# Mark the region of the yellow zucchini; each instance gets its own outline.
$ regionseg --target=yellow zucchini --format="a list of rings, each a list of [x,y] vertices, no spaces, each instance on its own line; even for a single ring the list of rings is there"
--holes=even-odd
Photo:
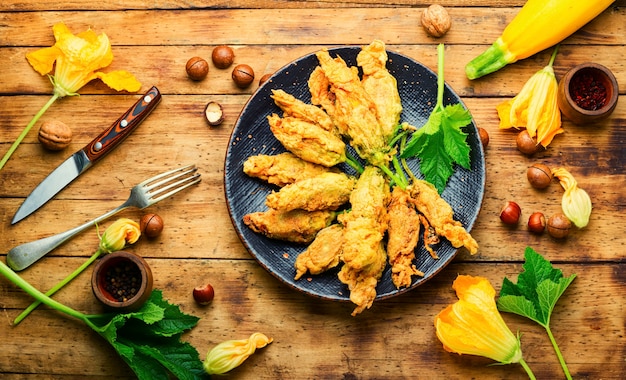
[[[466,74],[469,79],[475,79],[496,71],[509,64],[528,57],[557,44],[575,32],[605,10],[615,0],[528,0],[519,12],[507,26],[500,37],[484,52],[475,58],[466,65]]]

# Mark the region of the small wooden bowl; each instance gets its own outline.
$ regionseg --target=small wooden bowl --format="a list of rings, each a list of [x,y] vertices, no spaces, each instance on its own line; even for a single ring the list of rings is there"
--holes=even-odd
[[[151,293],[153,284],[153,276],[150,268],[146,261],[141,257],[135,254],[123,251],[108,254],[99,260],[94,269],[91,281],[93,293],[97,299],[109,308],[121,311],[130,311],[139,309],[149,297]]]
[[[609,116],[614,110],[617,103],[619,90],[617,80],[611,71],[603,65],[588,62],[581,64],[570,69],[561,80],[559,84],[557,100],[559,108],[565,117],[574,123],[580,125],[587,124],[599,121]],[[591,88],[597,86],[605,90],[604,95],[597,97],[604,100],[603,104],[599,106],[594,102],[597,92],[593,93]]]

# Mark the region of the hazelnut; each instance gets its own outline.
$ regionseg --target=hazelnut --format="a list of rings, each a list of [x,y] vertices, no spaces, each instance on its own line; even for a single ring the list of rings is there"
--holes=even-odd
[[[233,49],[225,45],[221,45],[214,48],[212,54],[212,61],[217,68],[221,69],[225,69],[229,67],[234,61],[235,55]]]
[[[204,112],[207,123],[211,126],[218,126],[223,122],[224,118],[223,110],[222,106],[218,103],[214,101],[210,101],[206,106]]]
[[[484,150],[488,145],[489,143],[489,135],[487,131],[484,128],[480,127],[478,128],[479,136]]]
[[[64,123],[60,121],[47,121],[42,124],[39,130],[38,139],[43,146],[48,150],[57,151],[65,149],[66,147],[70,145],[72,138],[72,129]]]
[[[529,134],[527,130],[523,130],[517,135],[516,140],[516,144],[519,151],[526,155],[530,156],[542,149],[542,146],[535,142],[533,138]]]
[[[565,238],[569,233],[571,226],[571,222],[565,215],[561,213],[557,213],[548,219],[547,228],[549,235],[553,237],[558,239]]]
[[[203,80],[208,74],[209,66],[207,61],[200,57],[191,57],[187,62],[186,67],[186,71],[190,79],[197,81]]]
[[[451,26],[451,19],[448,13],[444,7],[437,4],[431,5],[422,12],[421,19],[421,23],[427,34],[433,37],[441,37],[447,33]]]
[[[259,82],[259,86],[261,86],[266,82],[267,82],[272,75],[272,73],[266,73],[260,78]]]
[[[254,72],[252,68],[248,65],[244,64],[240,64],[235,67],[232,72],[232,78],[236,85],[240,88],[245,88],[249,86],[253,82],[254,78]]]
[[[201,305],[207,305],[213,301],[214,297],[214,290],[213,285],[207,284],[204,286],[199,286],[193,289],[193,297],[196,302]]]
[[[154,238],[158,236],[162,232],[164,225],[162,218],[156,214],[146,214],[141,218],[140,223],[140,229],[142,234],[149,238]]]
[[[508,201],[501,210],[500,214],[500,218],[503,223],[511,225],[516,225],[518,222],[521,215],[521,208],[517,203],[512,201]]]
[[[529,231],[534,232],[532,233],[540,234],[544,232],[546,225],[546,220],[544,214],[540,212],[535,212],[530,215],[528,222],[528,227]]]
[[[544,189],[549,186],[553,178],[553,174],[548,166],[540,163],[534,164],[527,169],[527,178],[532,187],[539,189]]]

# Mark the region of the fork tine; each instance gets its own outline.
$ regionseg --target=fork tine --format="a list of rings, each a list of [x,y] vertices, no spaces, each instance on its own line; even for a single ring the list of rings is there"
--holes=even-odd
[[[145,186],[160,179],[171,175],[172,174],[177,172],[186,170],[190,168],[195,167],[195,164],[191,164],[186,166],[174,169],[160,174],[150,178],[138,184],[138,186]]]
[[[149,181],[142,186],[145,191],[150,191],[150,190],[163,187],[163,185],[167,184],[182,177],[186,176],[197,171],[197,167],[193,165],[185,167],[172,171],[168,172],[168,176],[158,175],[159,178],[155,178]]]
[[[195,184],[201,182],[200,173],[194,173],[194,175],[190,177],[184,178],[172,184],[159,189],[155,194],[150,194],[150,202],[153,204],[158,202]],[[160,194],[164,191],[171,189],[172,188],[174,189],[155,198],[154,199],[154,195]]]

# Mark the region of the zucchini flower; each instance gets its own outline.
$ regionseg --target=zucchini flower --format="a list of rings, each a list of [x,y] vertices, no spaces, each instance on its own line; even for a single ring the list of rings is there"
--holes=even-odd
[[[89,259],[73,272],[45,293],[46,296],[50,297],[80,274],[92,263],[103,254],[110,253],[123,249],[126,245],[135,243],[141,235],[140,227],[138,223],[126,218],[120,218],[108,227],[100,239],[99,248],[92,255]],[[35,301],[16,318],[13,323],[17,325],[41,303],[40,301]]]
[[[48,74],[53,86],[53,96],[33,118],[25,128],[0,162],[0,170],[4,166],[12,154],[36,122],[57,99],[62,97],[78,95],[77,91],[90,81],[97,78],[101,80],[108,86],[117,91],[125,90],[131,92],[137,92],[142,85],[131,73],[121,70],[105,73],[97,71],[110,65],[113,59],[110,41],[105,33],[98,35],[90,29],[77,35],[72,34],[63,22],[53,25],[53,31],[56,42],[53,46],[40,49],[27,54],[26,58],[32,67],[42,75]],[[54,69],[54,75],[49,74]]]
[[[459,275],[452,285],[459,299],[455,304],[450,305],[435,317],[435,323],[437,338],[443,343],[445,351],[487,357],[503,364],[520,363],[528,373],[530,378],[534,379],[532,372],[523,359],[520,340],[508,328],[498,310],[495,301],[495,290],[486,278]]]
[[[99,249],[103,253],[112,253],[123,249],[126,245],[135,243],[139,238],[141,234],[139,224],[136,222],[126,218],[120,218],[109,226],[105,231],[100,240]]]
[[[569,171],[563,168],[559,168],[557,169],[552,169],[552,174],[559,179],[559,181],[565,192],[562,198],[562,209],[567,218],[579,228],[587,227],[592,209],[591,199],[586,191],[578,187],[577,182]]]
[[[258,349],[263,348],[274,340],[261,333],[253,333],[248,339],[224,341],[213,348],[209,352],[203,365],[206,372],[211,375],[216,374],[223,374],[237,367],[241,364]]]
[[[558,83],[553,68],[554,59],[558,50],[558,45],[552,54],[549,64],[534,74],[525,84],[517,96],[501,103],[496,107],[500,121],[500,129],[518,128],[526,128],[529,134],[536,142],[544,147],[548,146],[556,135],[565,132],[561,127],[561,114],[557,102]]]

